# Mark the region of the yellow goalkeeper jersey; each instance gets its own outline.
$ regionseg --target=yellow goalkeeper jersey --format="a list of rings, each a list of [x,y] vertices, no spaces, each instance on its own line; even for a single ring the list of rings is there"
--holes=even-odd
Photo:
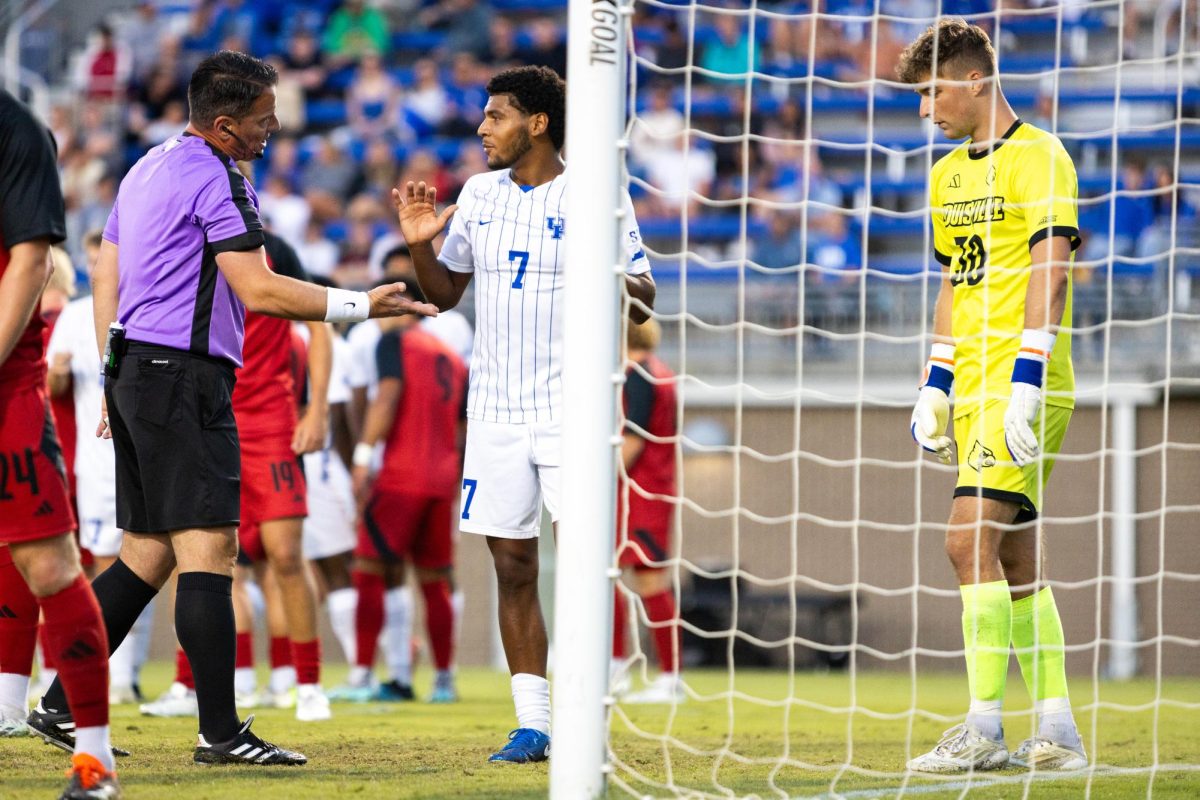
[[[1077,201],[1078,187],[1074,164],[1057,137],[1018,119],[991,150],[972,154],[968,140],[933,165],[930,182],[935,257],[949,271],[953,290],[952,332],[956,345],[954,418],[980,410],[987,401],[1009,398],[1011,373],[1024,326],[1025,297],[1032,264],[1030,247],[1049,236],[1069,236],[1073,252],[1080,244]],[[1064,330],[1057,335],[1044,386],[1047,404],[1071,408],[1075,405],[1070,333]],[[1071,327],[1071,287],[1069,282],[1061,327]]]

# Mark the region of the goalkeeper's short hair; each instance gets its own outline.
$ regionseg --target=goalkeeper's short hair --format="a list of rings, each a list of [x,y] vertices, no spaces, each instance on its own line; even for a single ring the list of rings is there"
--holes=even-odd
[[[917,84],[935,77],[934,65],[937,65],[936,76],[946,75],[948,69],[967,71],[977,69],[985,76],[993,76],[996,71],[996,53],[987,32],[977,25],[973,25],[960,18],[942,19],[931,26],[904,50],[896,69],[899,81],[909,84]]]

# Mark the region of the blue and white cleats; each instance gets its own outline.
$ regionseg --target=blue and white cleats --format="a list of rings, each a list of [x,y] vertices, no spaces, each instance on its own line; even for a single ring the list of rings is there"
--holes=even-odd
[[[489,762],[524,763],[540,762],[548,759],[550,754],[550,736],[532,728],[520,728],[510,732],[508,743],[499,751],[489,756]]]

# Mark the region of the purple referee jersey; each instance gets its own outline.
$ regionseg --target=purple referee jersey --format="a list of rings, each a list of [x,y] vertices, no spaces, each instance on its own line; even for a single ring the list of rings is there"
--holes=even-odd
[[[199,354],[224,358],[241,367],[245,309],[217,267],[216,257],[220,252],[252,250],[264,244],[256,194],[229,158],[199,136],[185,134],[171,138],[142,157],[124,178],[102,236],[119,247],[119,295],[118,316],[129,340],[165,346]]]

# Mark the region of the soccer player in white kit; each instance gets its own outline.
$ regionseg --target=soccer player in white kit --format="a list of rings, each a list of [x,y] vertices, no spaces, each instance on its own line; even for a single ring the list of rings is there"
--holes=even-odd
[[[547,67],[519,67],[499,73],[487,85],[489,97],[479,131],[490,171],[469,178],[456,204],[437,214],[435,190],[423,182],[392,192],[423,294],[441,310],[454,307],[473,276],[477,276],[475,345],[470,374],[467,439],[461,501],[460,530],[487,536],[499,587],[499,625],[510,672],[518,726],[490,761],[521,763],[546,760],[549,753],[550,690],[546,680],[547,636],[537,594],[539,524],[543,501],[555,521],[559,510],[564,235],[569,224],[588,224],[588,220],[564,220],[566,173],[560,153],[565,137],[565,83]],[[627,193],[622,237],[626,258],[625,290],[646,307],[652,306],[655,288]],[[450,221],[451,228],[439,254],[435,255],[432,243]],[[630,317],[643,322],[647,313],[635,304]]]
[[[74,466],[80,545],[91,552],[96,560],[95,571],[98,575],[109,567],[120,553],[123,533],[116,523],[115,457],[112,439],[95,436],[95,414],[102,405],[101,363],[96,359],[96,340],[92,295],[72,300],[61,312],[47,346],[51,392],[57,396],[59,387],[72,390],[77,422],[77,440]],[[139,672],[147,657],[153,617],[152,602],[145,607],[124,641],[110,656],[110,705],[140,701]],[[96,232],[85,237],[89,280],[99,249],[100,234]]]

